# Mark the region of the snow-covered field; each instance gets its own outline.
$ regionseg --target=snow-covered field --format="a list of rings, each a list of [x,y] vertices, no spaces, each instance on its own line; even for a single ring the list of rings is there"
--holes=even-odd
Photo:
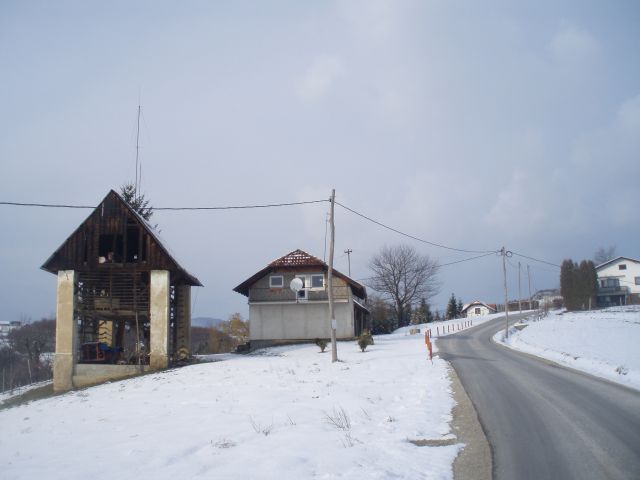
[[[522,330],[511,329],[509,338],[505,341],[501,331],[493,339],[512,348],[548,359],[553,361],[633,388],[640,389],[640,307],[636,306],[611,308],[598,311],[560,313],[554,311],[539,321],[527,320],[528,326]]]
[[[30,384],[25,386],[17,387],[11,390],[7,390],[6,392],[0,393],[0,404],[1,404],[10,399],[23,394],[31,390],[42,387],[52,384],[52,379],[47,381],[39,382]]]
[[[374,338],[376,343],[361,354],[354,341],[338,343],[339,362],[331,364],[331,353],[310,345],[274,348],[249,356],[224,356],[217,361],[94,387],[0,411],[0,462],[3,479],[78,479],[151,478],[160,479],[217,478],[279,479],[334,478],[383,479],[452,478],[452,464],[461,446],[417,447],[410,440],[453,438],[449,430],[453,405],[446,363],[437,357],[430,363],[422,335],[393,334]]]

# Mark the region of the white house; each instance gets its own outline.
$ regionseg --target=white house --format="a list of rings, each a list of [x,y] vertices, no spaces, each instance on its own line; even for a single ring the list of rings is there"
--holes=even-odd
[[[598,305],[603,307],[632,304],[640,304],[640,261],[627,257],[618,257],[601,264],[596,267],[598,278]]]
[[[0,321],[0,344],[6,342],[8,336],[11,331],[18,328],[22,327],[22,322],[18,321]]]
[[[558,308],[562,305],[563,299],[560,293],[560,289],[544,289],[540,290],[533,295],[534,305],[537,300],[539,308],[545,309],[552,308]]]
[[[480,301],[475,301],[464,306],[461,313],[468,317],[482,316],[492,314],[497,312],[497,307],[493,306]]]

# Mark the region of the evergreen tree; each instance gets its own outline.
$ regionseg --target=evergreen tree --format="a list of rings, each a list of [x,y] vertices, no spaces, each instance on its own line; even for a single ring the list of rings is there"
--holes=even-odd
[[[137,192],[136,187],[133,183],[126,183],[120,188],[120,193],[123,198],[144,220],[149,221],[154,212],[153,211],[153,207],[149,206],[149,200],[147,200],[143,194]]]
[[[456,311],[456,318],[458,318],[462,316],[463,308],[464,307],[463,303],[461,299],[458,299]]]
[[[575,272],[575,265],[573,261],[569,259],[565,259],[561,265],[560,278],[560,286],[561,294],[564,300],[564,304],[567,310],[574,310],[576,307],[576,297]]]
[[[446,319],[452,319],[456,318],[457,314],[457,302],[454,294],[452,293],[447,306],[446,317]]]
[[[565,306],[568,311],[586,309],[595,304],[598,289],[597,274],[594,263],[591,261],[584,260],[579,264],[578,264],[569,259],[562,262],[560,276],[561,294],[563,297]]]
[[[576,282],[578,286],[579,308],[583,309],[587,309],[595,304],[598,286],[597,281],[597,274],[594,263],[591,261],[583,260],[575,271],[577,275]]]
[[[425,322],[428,323],[432,323],[434,320],[434,316],[432,312],[431,311],[429,304],[425,301],[425,309],[424,313],[425,317]]]

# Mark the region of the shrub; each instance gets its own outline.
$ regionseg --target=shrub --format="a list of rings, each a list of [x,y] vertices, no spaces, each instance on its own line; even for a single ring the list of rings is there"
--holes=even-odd
[[[326,348],[328,343],[327,340],[323,339],[316,339],[315,344],[320,348],[321,352],[324,352]]]

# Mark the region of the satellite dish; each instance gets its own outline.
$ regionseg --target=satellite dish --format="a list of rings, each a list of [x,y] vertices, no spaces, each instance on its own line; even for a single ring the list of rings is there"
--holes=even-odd
[[[290,289],[295,292],[302,290],[304,285],[302,279],[298,278],[294,278],[290,283]]]

